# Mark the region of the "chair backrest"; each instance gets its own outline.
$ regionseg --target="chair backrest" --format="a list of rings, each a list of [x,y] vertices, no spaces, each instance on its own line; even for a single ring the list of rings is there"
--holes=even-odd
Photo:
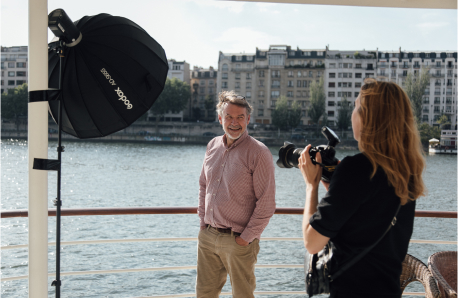
[[[441,251],[443,252],[438,252],[430,256],[428,260],[428,265],[429,269],[438,283],[438,287],[441,293],[443,298],[457,297],[457,251]]]
[[[402,272],[400,277],[401,287],[401,291],[403,292],[406,286],[410,283],[414,281],[418,281],[422,283],[425,289],[426,298],[441,298],[441,296],[435,280],[433,276],[430,271],[424,263],[418,259],[408,254],[402,264]]]

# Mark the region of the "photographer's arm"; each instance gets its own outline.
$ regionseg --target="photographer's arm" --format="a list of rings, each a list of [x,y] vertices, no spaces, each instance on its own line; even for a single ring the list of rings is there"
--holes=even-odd
[[[308,145],[303,151],[299,160],[299,168],[304,178],[306,186],[306,201],[304,209],[303,228],[304,243],[305,247],[310,254],[314,254],[320,251],[326,244],[329,240],[329,238],[320,234],[310,225],[309,221],[312,215],[317,211],[318,199],[318,192],[319,184],[321,179],[322,171],[321,167],[312,163],[309,152],[311,145]],[[315,154],[317,162],[322,162],[320,153]]]

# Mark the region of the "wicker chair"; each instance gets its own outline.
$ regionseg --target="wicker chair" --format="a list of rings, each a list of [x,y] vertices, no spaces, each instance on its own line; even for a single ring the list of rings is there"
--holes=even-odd
[[[414,281],[418,281],[422,283],[425,289],[426,298],[441,298],[441,296],[435,280],[433,276],[426,265],[421,261],[411,255],[407,254],[405,259],[403,262],[403,267],[400,279],[401,283],[401,291],[403,292],[406,286],[410,283]]]
[[[430,256],[428,260],[428,265],[429,269],[438,283],[438,287],[441,294],[443,298],[457,297],[457,251],[444,251],[442,252],[438,252]]]

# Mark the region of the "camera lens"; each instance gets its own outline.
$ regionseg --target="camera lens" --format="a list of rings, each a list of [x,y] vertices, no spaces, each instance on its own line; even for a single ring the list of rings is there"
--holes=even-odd
[[[296,147],[293,143],[285,142],[283,147],[280,148],[279,153],[279,158],[276,163],[281,168],[290,168],[294,167],[298,168],[298,164],[299,164],[298,160],[301,154],[304,149],[302,148],[300,149]]]

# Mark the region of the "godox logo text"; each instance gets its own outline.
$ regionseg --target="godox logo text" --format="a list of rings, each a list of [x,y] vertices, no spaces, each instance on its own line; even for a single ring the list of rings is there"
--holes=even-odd
[[[127,109],[132,109],[133,107],[133,106],[124,94],[122,90],[118,87],[119,88],[114,91],[116,91],[118,96],[119,96],[119,100],[122,100],[127,107]]]

